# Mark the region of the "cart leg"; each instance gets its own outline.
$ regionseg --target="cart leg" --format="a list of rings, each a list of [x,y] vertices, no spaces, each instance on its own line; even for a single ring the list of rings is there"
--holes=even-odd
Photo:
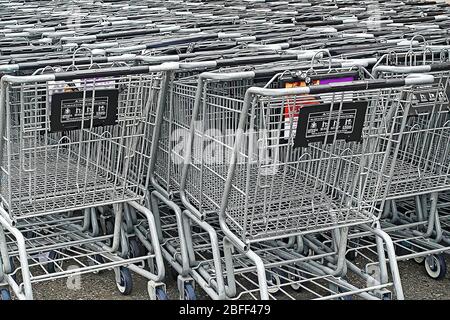
[[[380,277],[379,279],[383,284],[388,282],[388,277],[387,264],[385,256],[384,246],[383,239],[380,237],[376,236],[375,238],[377,251],[378,259],[379,259]]]
[[[16,240],[17,249],[19,254],[18,257],[22,273],[22,282],[23,286],[21,288],[14,286],[12,287],[16,295],[20,299],[29,300],[33,300],[33,294],[32,289],[30,272],[28,262],[28,256],[26,252],[25,240],[22,234],[19,230],[8,223],[0,213],[0,224],[10,232]],[[9,264],[9,257],[6,261],[6,263]],[[0,207],[0,211],[4,211],[4,209]],[[6,212],[2,212],[2,214],[7,214]],[[6,246],[6,243],[3,247],[3,250]],[[5,259],[3,262],[5,263]]]
[[[172,201],[168,201],[163,195],[156,191],[151,192],[151,204],[154,212],[159,212],[155,217],[156,228],[159,228],[158,232],[158,236],[161,241],[162,239],[162,235],[160,222],[159,211],[159,201],[163,202],[166,205],[175,213],[177,224],[177,228],[180,246],[181,257],[182,263],[182,275],[187,276],[190,268],[189,263],[189,259],[187,246],[186,241],[185,230],[183,226],[183,221],[184,217],[179,206]]]
[[[197,225],[208,233],[211,243],[211,247],[213,258],[214,267],[216,275],[217,288],[219,299],[225,299],[225,286],[223,276],[221,256],[217,234],[214,228],[206,222],[199,219],[188,210],[183,211],[183,215],[190,219]]]
[[[156,274],[152,274],[145,272],[146,270],[141,269],[140,272],[141,273],[148,278],[156,282],[160,282],[164,280],[165,276],[165,269],[160,245],[157,233],[155,220],[151,211],[147,208],[137,203],[137,202],[132,201],[128,203],[137,210],[143,214],[144,214],[147,220],[150,234],[150,241],[153,248],[155,257],[157,272]]]
[[[180,296],[179,297],[180,300],[195,300],[195,297],[190,290],[185,290],[190,286],[193,290],[195,287],[195,281],[190,277],[184,277],[180,275],[177,278],[177,284]]]
[[[267,283],[266,273],[263,261],[262,260],[256,253],[251,250],[246,251],[246,255],[249,259],[253,261],[256,267],[256,271],[257,271],[260,294],[261,301],[262,300],[269,300],[268,288]]]
[[[148,281],[147,288],[148,293],[151,300],[168,300],[168,298],[166,294],[166,286],[164,283],[160,282]]]
[[[5,233],[3,227],[1,227],[0,230],[0,246],[1,260],[3,261],[3,265],[4,269],[0,270],[8,274],[12,272],[11,267],[10,260],[9,258],[7,245]]]
[[[370,230],[375,234],[377,238],[379,238],[383,241],[385,245],[389,263],[394,289],[396,293],[396,298],[399,300],[404,300],[404,295],[399,272],[395,251],[394,245],[392,240],[390,236],[380,228],[379,222],[377,222],[375,226]],[[385,258],[384,251],[381,257],[379,254],[380,263]]]
[[[234,248],[233,244],[229,241],[229,239],[225,237],[223,240],[224,252],[224,256],[226,276],[227,282],[226,293],[228,297],[234,297],[237,293],[236,283],[234,271],[233,258],[233,254]]]

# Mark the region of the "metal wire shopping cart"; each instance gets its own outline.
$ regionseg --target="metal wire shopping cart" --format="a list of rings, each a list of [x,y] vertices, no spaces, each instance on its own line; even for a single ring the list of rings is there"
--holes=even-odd
[[[127,266],[160,286],[164,276],[164,268],[155,229],[154,219],[149,209],[144,206],[148,197],[148,167],[153,125],[149,110],[158,106],[159,99],[163,99],[165,93],[159,88],[166,70],[173,69],[173,64],[154,67],[128,67],[45,74],[25,77],[7,76],[2,77],[1,103],[2,161],[1,194],[2,204],[0,221],[8,233],[9,242],[15,245],[7,247],[7,242],[2,242],[2,263],[6,266],[8,281],[18,298],[32,298],[31,282],[60,277],[69,274],[79,274],[112,267]],[[28,264],[29,252],[56,250],[80,243],[85,243],[90,253],[80,254],[96,261],[95,267],[83,265],[73,272],[49,272],[44,276],[31,277]],[[129,260],[116,254],[119,246],[124,202],[147,219],[152,249],[151,255]],[[116,220],[112,237],[89,237],[80,226],[70,225],[62,237],[59,223],[67,220],[61,213],[112,205]],[[16,256],[20,263],[22,285],[15,284],[15,276],[9,262],[9,255]],[[154,274],[139,267],[135,264],[148,258],[152,258],[158,267]],[[23,233],[40,222],[47,226],[36,234],[47,234],[43,239]],[[59,261],[72,258],[67,254],[60,253]],[[107,256],[108,259],[93,259],[95,255]],[[104,242],[107,238],[112,238],[109,245]]]
[[[200,219],[210,212],[219,212],[220,226],[226,236],[257,265],[262,296],[267,297],[263,263],[249,248],[254,243],[292,236],[374,222],[380,214],[375,202],[383,190],[382,185],[389,183],[389,175],[384,172],[389,162],[388,154],[398,149],[398,141],[389,134],[391,125],[401,123],[406,116],[398,106],[400,102],[407,104],[407,100],[403,95],[408,89],[394,87],[423,81],[427,83],[427,77],[373,84],[372,91],[370,82],[345,85],[308,87],[293,89],[248,89],[244,100],[238,86],[216,86],[221,81],[228,80],[237,83],[255,78],[255,72],[234,73],[209,73],[200,78],[192,119],[189,144],[185,156],[181,193],[184,205]],[[311,112],[314,116],[305,129],[300,124],[292,131],[283,118],[284,110],[290,103],[302,112]],[[330,117],[342,111],[345,105],[353,107],[352,125],[358,118],[360,122],[359,135],[353,142],[350,133],[359,134],[355,127],[346,133],[340,131],[341,116]],[[221,158],[230,161],[225,164],[211,160],[207,151],[217,149]],[[195,138],[209,143],[212,149],[195,148],[194,143]],[[361,119],[357,115],[357,105],[366,106]],[[319,132],[317,126],[323,130],[321,135],[307,135],[308,130]],[[236,133],[236,137],[226,140],[230,130]],[[217,129],[223,134],[213,135],[210,129]],[[225,95],[223,89],[233,88],[231,92]],[[311,115],[297,118],[311,119]],[[200,121],[201,125],[194,126],[195,121]],[[266,157],[262,162],[261,151]],[[346,180],[361,175],[358,179]]]

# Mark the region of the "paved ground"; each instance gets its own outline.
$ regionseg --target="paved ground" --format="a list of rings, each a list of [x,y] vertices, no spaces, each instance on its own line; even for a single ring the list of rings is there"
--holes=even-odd
[[[122,296],[115,287],[114,274],[112,271],[106,271],[100,274],[83,275],[81,279],[81,284],[80,288],[75,290],[67,288],[67,279],[57,280],[50,282],[35,285],[35,298],[40,299],[60,299],[65,300],[88,299],[92,300],[113,299],[148,299],[146,284],[139,276],[134,275],[134,288],[131,296]],[[450,300],[450,272],[447,272],[447,277],[439,281],[434,280],[428,277],[424,269],[423,265],[419,265],[412,261],[407,261],[399,263],[405,295],[407,299],[418,299],[422,300],[435,299],[446,299]],[[170,299],[177,299],[178,295],[176,287],[175,281],[169,279],[168,284],[168,294]],[[202,292],[198,292],[201,298],[207,298]],[[447,262],[450,267],[450,259],[447,258]]]

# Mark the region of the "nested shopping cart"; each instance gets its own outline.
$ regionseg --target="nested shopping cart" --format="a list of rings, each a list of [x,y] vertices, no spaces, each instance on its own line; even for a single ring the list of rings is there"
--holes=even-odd
[[[397,79],[405,78],[412,73],[423,73],[432,74],[435,78],[434,84],[416,90],[412,97],[412,106],[402,136],[399,153],[397,154],[394,173],[391,177],[391,183],[388,187],[387,199],[382,218],[382,227],[394,240],[398,260],[414,259],[417,263],[423,263],[427,272],[432,278],[439,279],[444,277],[447,270],[444,253],[448,251],[448,246],[443,239],[441,219],[445,225],[445,216],[440,216],[439,194],[449,189],[450,158],[449,147],[450,138],[449,134],[450,124],[448,113],[449,81],[448,46],[432,46],[425,44],[424,48],[399,53],[394,51],[382,57],[373,69],[373,75],[378,78]],[[348,257],[355,258],[358,254],[370,262],[370,251],[374,252],[375,248],[373,239],[367,239],[367,233],[354,232],[350,237],[350,245]]]
[[[220,228],[237,248],[256,264],[262,298],[268,298],[263,259],[250,250],[251,244],[333,229],[341,230],[353,225],[372,223],[376,222],[380,213],[376,205],[377,197],[383,193],[382,185],[389,182],[389,176],[384,170],[392,160],[387,156],[398,151],[398,140],[389,134],[392,124],[402,125],[405,115],[400,107],[400,101],[409,107],[407,98],[402,95],[409,90],[404,85],[429,82],[433,78],[424,76],[392,81],[349,83],[292,89],[273,89],[255,88],[242,90],[241,83],[252,80],[258,72],[226,73],[205,73],[199,78],[191,124],[189,142],[185,152],[181,192],[183,203],[190,212],[185,213],[202,220],[208,214],[219,213]],[[229,251],[225,251],[225,264],[229,267],[233,265]],[[389,242],[390,263],[394,254],[388,238],[383,234],[384,240]],[[294,120],[305,119],[306,124],[292,125]],[[400,283],[396,282],[397,295],[402,296]],[[296,112],[311,112],[303,116]],[[382,234],[381,230],[375,229],[378,235]],[[399,280],[398,275],[394,275],[395,282]],[[397,270],[394,262],[391,270]],[[349,107],[352,112],[342,111]],[[354,126],[359,122],[358,130]]]
[[[152,213],[148,208],[148,185],[151,135],[154,125],[150,110],[156,108],[165,95],[162,85],[166,72],[177,66],[171,64],[152,67],[128,67],[85,70],[27,76],[4,76],[1,80],[1,100],[0,105],[2,144],[1,173],[1,237],[8,240],[1,242],[2,263],[7,281],[18,298],[32,298],[31,283],[111,268],[115,269],[119,289],[127,294],[132,289],[129,268],[150,280],[149,290],[153,296],[164,297],[164,268]],[[127,206],[131,207],[147,221],[150,247],[149,254],[132,258],[121,256],[118,251],[121,241],[122,217]],[[106,236],[89,234],[83,226],[85,216],[76,212],[96,209],[103,210],[110,207],[116,219],[111,235]],[[152,260],[156,267],[153,273],[142,268],[139,263],[147,259]],[[44,274],[30,273],[30,267],[38,267]],[[71,269],[62,268],[62,263],[74,263],[75,267]],[[47,252],[54,252],[45,259],[38,258]],[[14,262],[19,262],[19,266],[13,268]]]
[[[286,67],[296,61],[314,56],[318,52],[303,52],[302,54],[290,55],[266,55],[254,56],[251,61],[247,58],[243,57],[213,61],[204,61],[185,63],[180,63],[180,69],[174,72],[171,82],[167,83],[169,95],[165,104],[161,105],[155,115],[156,128],[153,135],[154,140],[150,168],[152,185],[154,189],[151,195],[152,201],[152,209],[160,229],[159,234],[163,249],[163,254],[173,267],[182,277],[186,277],[190,270],[188,250],[193,246],[185,242],[183,221],[181,216],[182,206],[179,195],[182,167],[184,163],[182,153],[187,140],[195,94],[198,74],[205,70],[218,66],[239,65],[240,61],[254,64],[276,62],[280,68]],[[168,210],[173,212],[167,216],[163,213]],[[172,245],[170,239],[175,240],[177,245]],[[160,206],[167,206],[166,210],[160,210]]]
[[[387,59],[386,65],[380,64],[373,69],[375,77],[392,78],[402,78],[411,73],[424,72],[435,75],[435,83],[430,87],[423,90],[417,90],[412,98],[414,106],[407,121],[396,162],[396,167],[388,193],[388,201],[385,208],[384,216],[384,229],[392,234],[396,238],[398,259],[404,260],[413,258],[419,262],[425,261],[425,266],[428,274],[433,278],[440,279],[446,275],[446,265],[444,253],[450,249],[443,241],[443,233],[438,203],[439,193],[446,192],[450,187],[450,148],[449,85],[450,68],[448,51],[443,49],[435,51],[429,48],[421,52],[411,52],[403,54],[391,54]],[[416,210],[400,207],[405,198],[410,198],[414,199]],[[397,203],[399,198],[400,208]]]

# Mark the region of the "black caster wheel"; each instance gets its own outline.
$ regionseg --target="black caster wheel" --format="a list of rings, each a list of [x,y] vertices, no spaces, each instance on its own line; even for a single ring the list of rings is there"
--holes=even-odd
[[[170,267],[167,268],[167,269],[171,278],[172,279],[176,281],[178,277],[179,274],[178,273],[175,269],[176,268]]]
[[[130,253],[129,251],[130,258],[134,258],[144,256],[145,254],[145,248],[140,241],[134,238],[131,238],[129,241],[129,245]]]
[[[131,273],[128,268],[124,267],[120,267],[119,271],[120,277],[120,281],[116,283],[117,287],[119,291],[122,295],[130,295],[132,291],[133,287],[133,285]]]
[[[25,231],[24,234],[23,234],[26,240],[34,238],[36,235],[36,233],[35,232],[30,230],[31,231]]]
[[[198,299],[196,297],[195,291],[192,285],[193,284],[188,283],[184,285],[184,300],[194,300]]]
[[[9,290],[7,289],[0,289],[0,300],[4,301],[11,300],[11,295]]]
[[[105,222],[105,229],[104,231],[105,235],[113,235],[114,233],[114,222],[110,219]],[[112,239],[109,239],[105,242],[109,245],[112,245]]]
[[[395,252],[397,256],[403,256],[411,253],[413,251],[409,250],[407,250],[411,248],[411,244],[405,241],[400,241],[395,247]]]
[[[157,288],[156,291],[156,300],[168,300],[168,297],[165,291],[161,288]]]
[[[346,259],[348,259],[350,261],[355,261],[357,256],[357,254],[356,250],[351,250],[346,253]]]
[[[48,254],[48,259],[50,260],[45,266],[48,273],[54,273],[56,270],[56,262],[53,261],[58,258],[58,253],[55,251],[50,251]]]
[[[444,255],[442,254],[436,254],[428,256],[425,259],[425,268],[428,275],[432,278],[436,280],[440,280],[444,278],[446,274],[447,270],[447,267]]]

